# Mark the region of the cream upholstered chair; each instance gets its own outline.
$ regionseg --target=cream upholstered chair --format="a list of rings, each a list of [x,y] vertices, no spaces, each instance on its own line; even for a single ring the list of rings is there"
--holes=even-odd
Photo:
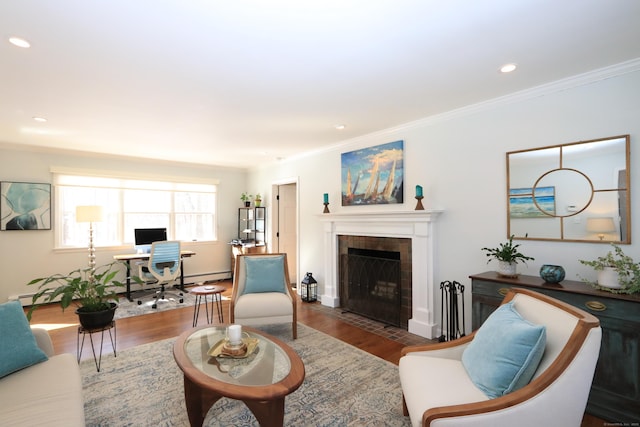
[[[291,289],[288,271],[286,254],[246,254],[237,256],[234,275],[232,296],[230,303],[230,316],[231,322],[249,326],[283,323],[291,323],[293,339],[297,339],[297,312],[296,308],[297,296]]]
[[[586,405],[599,353],[602,332],[597,318],[580,309],[539,293],[523,289],[510,289],[499,309],[494,312],[477,331],[458,340],[431,345],[406,347],[402,352],[399,369],[405,415],[409,415],[413,426],[476,426],[561,427],[580,426]],[[512,369],[500,364],[500,360],[509,359],[508,363],[515,362],[510,358],[515,354],[520,354],[524,363],[513,370],[514,376],[510,379],[499,378]],[[522,330],[534,338],[528,341],[535,342],[527,352],[522,352]],[[498,390],[490,388],[497,377],[506,387]],[[525,371],[532,375],[531,381],[526,376]]]

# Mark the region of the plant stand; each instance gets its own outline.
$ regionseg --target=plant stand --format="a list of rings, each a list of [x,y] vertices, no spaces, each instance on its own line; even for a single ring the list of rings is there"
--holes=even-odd
[[[82,326],[78,326],[77,347],[77,361],[80,362],[86,335],[89,334],[90,341],[95,365],[98,372],[100,372],[101,360],[103,349],[104,337],[105,331],[108,331],[113,351],[114,357],[117,357],[116,348],[117,329],[115,321],[111,321],[108,325],[98,328],[87,329]],[[97,357],[93,339],[93,333],[101,333],[101,337],[99,354]],[[82,334],[82,340],[79,338]]]

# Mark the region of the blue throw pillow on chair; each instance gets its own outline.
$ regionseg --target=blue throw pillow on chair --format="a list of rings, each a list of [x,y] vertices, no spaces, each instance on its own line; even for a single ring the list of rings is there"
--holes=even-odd
[[[0,305],[0,378],[27,367],[48,360],[47,355],[38,347],[35,339],[21,305],[18,301],[12,301]]]
[[[278,256],[267,256],[245,257],[246,279],[243,294],[252,293],[277,292],[285,293],[284,259],[284,255]]]
[[[531,380],[542,358],[546,344],[546,327],[542,325],[535,325],[522,318],[510,302],[501,306],[493,313],[487,319],[477,331],[475,337],[463,353],[462,362],[473,383],[490,398],[496,398],[516,390],[528,384]]]

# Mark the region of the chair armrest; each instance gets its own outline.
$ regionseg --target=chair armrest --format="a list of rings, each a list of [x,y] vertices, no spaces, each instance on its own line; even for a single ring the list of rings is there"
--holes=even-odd
[[[427,426],[436,421],[440,426],[473,427],[504,425],[535,426],[546,425],[578,425],[583,415],[599,353],[602,336],[601,327],[589,325],[585,331],[574,332],[572,339],[580,339],[576,336],[586,332],[587,336],[581,346],[567,344],[554,363],[524,387],[506,395],[485,401],[433,408],[424,412],[421,425]],[[539,413],[546,410],[547,418],[540,418]],[[562,412],[552,409],[562,407]],[[553,406],[560,401],[559,405]]]
[[[54,356],[54,351],[52,341],[46,329],[34,327],[32,327],[32,331],[36,340],[38,347],[49,357]]]
[[[439,357],[460,360],[463,351],[473,339],[475,332],[458,339],[451,341],[434,344],[424,344],[405,347],[401,350],[401,357],[411,353],[421,352],[428,356],[435,357]]]

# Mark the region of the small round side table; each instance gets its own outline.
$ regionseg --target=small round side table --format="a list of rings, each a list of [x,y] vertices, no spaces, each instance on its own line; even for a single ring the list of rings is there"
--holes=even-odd
[[[222,306],[222,293],[227,289],[223,286],[215,285],[202,285],[189,289],[189,293],[196,296],[196,301],[194,306],[193,327],[197,326],[197,324],[203,296],[207,320],[210,325],[213,321],[214,311],[214,302],[217,308],[218,319],[220,323],[224,322]],[[209,308],[207,304],[208,303],[207,299],[210,294],[211,296],[211,313],[209,313]]]

